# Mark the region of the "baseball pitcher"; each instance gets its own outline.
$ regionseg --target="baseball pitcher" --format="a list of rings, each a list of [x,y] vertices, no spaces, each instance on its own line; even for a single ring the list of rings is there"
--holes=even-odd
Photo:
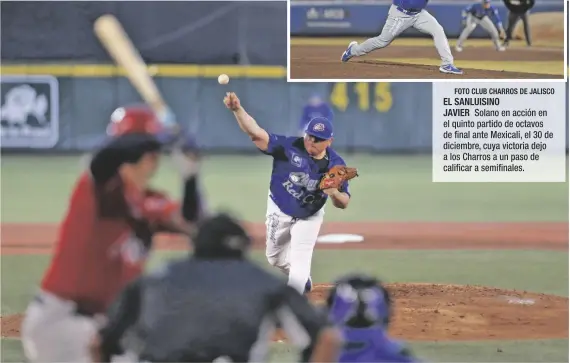
[[[326,311],[330,321],[341,330],[344,345],[338,360],[339,363],[360,362],[419,362],[405,345],[389,337],[387,332],[392,310],[390,297],[387,291],[378,280],[371,276],[354,274],[345,276],[336,281],[335,285],[329,292],[326,302]]]
[[[267,232],[266,241],[266,256],[269,263],[288,275],[290,285],[301,293],[311,291],[312,283],[310,276],[312,257],[319,231],[323,222],[325,202],[330,198],[335,207],[343,209],[347,208],[351,197],[348,181],[357,176],[356,169],[346,167],[343,159],[330,147],[333,136],[332,124],[325,118],[314,118],[307,124],[305,137],[290,137],[269,133],[258,125],[254,119],[243,109],[237,96],[233,93],[228,93],[224,99],[225,106],[232,111],[240,127],[251,139],[254,144],[265,154],[273,157],[273,162],[267,206],[266,221]]]
[[[458,74],[464,73],[453,65],[454,61],[446,35],[443,28],[435,18],[425,10],[429,0],[393,0],[392,4],[389,10],[387,19],[382,30],[381,34],[376,37],[368,39],[364,43],[359,44],[355,41],[351,42],[341,57],[341,62],[346,62],[356,56],[361,56],[390,45],[392,41],[408,28],[412,27],[423,33],[430,34],[433,38],[436,49],[441,59],[441,64],[439,71],[443,73]]]
[[[456,51],[461,52],[465,41],[479,24],[491,37],[497,51],[504,51],[505,47],[500,44],[500,38],[504,33],[503,25],[497,9],[493,7],[490,0],[484,0],[467,6],[462,12],[462,23],[464,28],[459,37],[455,47]]]

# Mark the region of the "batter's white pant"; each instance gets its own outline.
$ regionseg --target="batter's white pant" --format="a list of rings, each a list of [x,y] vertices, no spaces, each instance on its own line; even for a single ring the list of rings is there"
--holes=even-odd
[[[462,46],[465,41],[475,29],[479,25],[488,32],[496,48],[500,48],[500,40],[499,33],[497,29],[490,18],[486,16],[481,19],[477,18],[471,14],[468,14],[466,18],[466,24],[457,41],[457,46]]]
[[[324,207],[311,217],[304,219],[297,219],[283,213],[270,197],[268,197],[266,220],[266,256],[269,263],[278,268],[288,276],[288,284],[301,293],[303,293],[305,285],[310,275],[313,252],[316,242],[324,217]]]
[[[437,51],[441,59],[441,64],[446,65],[453,64],[454,60],[449,45],[449,43],[443,28],[435,18],[424,9],[417,14],[412,15],[408,15],[397,9],[397,6],[391,4],[386,22],[381,32],[377,37],[371,38],[360,44],[356,45],[351,48],[351,53],[356,56],[368,54],[374,50],[386,47],[405,30],[412,27],[421,32],[432,36]]]
[[[25,355],[29,362],[92,362],[89,352],[89,345],[97,329],[97,324],[94,318],[76,315],[76,306],[74,302],[62,299],[48,292],[42,291],[38,295],[42,302],[34,300],[28,306],[22,326],[22,342]]]
[[[41,290],[38,294],[42,302],[35,300],[28,305],[22,325],[22,343],[25,356],[30,363],[49,362],[77,362],[81,363],[93,361],[90,355],[89,346],[98,328],[98,324],[95,318],[77,315],[75,302],[63,299],[55,295]],[[126,352],[123,356],[113,356],[111,362],[138,362],[135,355]]]

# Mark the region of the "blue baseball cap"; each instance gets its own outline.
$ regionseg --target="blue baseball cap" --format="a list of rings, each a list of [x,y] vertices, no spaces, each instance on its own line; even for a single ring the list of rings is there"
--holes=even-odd
[[[305,131],[306,134],[313,136],[317,138],[327,140],[333,137],[333,127],[331,122],[327,118],[323,117],[316,117],[311,119],[307,125]]]

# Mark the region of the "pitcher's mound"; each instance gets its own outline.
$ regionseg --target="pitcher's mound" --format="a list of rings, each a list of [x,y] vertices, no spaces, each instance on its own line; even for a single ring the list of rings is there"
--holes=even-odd
[[[533,339],[568,338],[568,298],[549,295],[507,290],[478,286],[408,283],[404,284],[388,284],[387,287],[394,300],[395,310],[390,332],[395,337],[410,340],[432,340]],[[0,320],[2,327],[2,337],[19,337],[23,314],[3,316]],[[316,285],[309,298],[318,305],[323,303],[330,285]],[[284,338],[276,336],[277,341]]]
[[[387,287],[394,300],[395,311],[390,330],[391,334],[395,337],[412,340],[445,340],[524,339],[568,338],[568,298],[549,295],[507,290],[478,286],[449,285],[435,284],[406,283],[404,284],[388,284]],[[323,304],[330,285],[316,285],[309,298],[317,304]]]

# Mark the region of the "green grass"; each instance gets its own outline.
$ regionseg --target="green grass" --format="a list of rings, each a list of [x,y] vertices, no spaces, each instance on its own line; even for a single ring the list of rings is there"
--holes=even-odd
[[[410,344],[414,354],[425,361],[438,362],[568,362],[568,340],[554,340],[514,341],[480,342],[414,342]],[[294,361],[297,357],[296,350],[285,344],[274,344],[272,351],[274,361]]]
[[[511,251],[417,250],[413,251],[395,250],[344,250],[340,251],[328,250],[316,250],[313,261],[312,275],[315,282],[330,282],[343,273],[357,271],[367,272],[381,277],[387,282],[423,282],[469,284],[474,284],[568,296],[568,254],[550,251]],[[33,293],[36,285],[48,264],[50,256],[38,255],[24,255],[8,256],[1,256],[2,307],[1,315],[22,312]],[[148,266],[151,270],[164,261],[181,256],[178,252],[156,252]],[[268,268],[263,251],[253,251],[252,256],[262,266]]]
[[[350,208],[343,210],[327,208],[327,221],[495,221],[568,221],[568,183],[552,183],[547,185],[540,183],[431,183],[431,156],[395,156],[357,155],[346,158],[348,164],[359,167],[361,176],[352,182],[351,191],[353,196]],[[2,156],[2,222],[59,222],[64,214],[69,194],[81,169],[81,158],[76,156]],[[210,156],[205,160],[203,168],[203,184],[208,200],[208,204],[214,208],[226,207],[240,212],[246,220],[261,222],[265,213],[271,159],[261,155],[257,156]],[[156,186],[178,196],[180,192],[179,179],[166,156],[160,171],[155,180]]]
[[[480,342],[417,342],[409,344],[416,355],[425,361],[438,362],[556,362],[568,362],[568,340],[554,340],[518,341]],[[23,353],[19,340],[2,339],[1,362],[23,362]],[[294,362],[299,360],[295,349],[285,344],[275,343],[272,348],[271,357],[271,362]]]
[[[359,167],[361,176],[351,184],[353,199],[350,208],[344,211],[327,208],[327,221],[501,221],[568,221],[568,184],[492,183],[431,183],[431,156],[393,156],[359,155],[346,158],[348,163]],[[444,251],[434,250],[418,251],[384,250],[379,251],[317,250],[313,262],[313,277],[316,282],[328,282],[345,272],[360,270],[378,275],[388,282],[422,282],[476,284],[568,296],[568,253],[541,251]],[[69,194],[82,167],[79,156],[21,156],[3,155],[2,160],[2,201],[1,210],[3,222],[59,222],[64,214]],[[202,177],[209,204],[212,208],[227,207],[239,212],[246,220],[262,222],[265,210],[271,158],[260,156],[211,156],[205,160]],[[568,361],[568,340],[536,340],[531,341],[437,342],[416,342],[411,345],[418,355],[429,361],[496,362],[516,361],[541,362]],[[23,312],[49,260],[48,256],[1,256],[1,315]],[[180,196],[179,179],[166,158],[154,184],[176,196]],[[23,361],[19,340],[2,339],[2,362]],[[276,344],[272,361],[290,361],[293,351],[284,344]],[[173,252],[157,252],[151,261],[150,269],[163,261],[180,255]],[[263,252],[255,251],[252,257],[267,267]],[[226,186],[230,179],[233,187]]]
[[[566,253],[542,251],[442,251],[435,250],[417,251],[386,250],[382,251],[345,251],[317,250],[314,258],[313,275],[315,282],[328,282],[343,273],[351,271],[365,271],[383,277],[388,282],[432,282],[487,285],[501,288],[523,290],[568,296],[568,257]],[[422,358],[434,361],[490,362],[507,361],[545,362],[568,361],[568,344],[566,340],[538,340],[532,341],[428,342],[413,342],[412,347]],[[2,315],[23,312],[33,293],[34,289],[49,261],[49,256],[31,255],[1,256],[2,288]],[[16,340],[2,340],[2,362],[22,361],[20,342]],[[180,258],[183,254],[172,252],[158,252],[153,256],[148,269],[154,269],[162,263],[175,258]],[[275,344],[273,361],[290,361],[295,351],[283,344]],[[263,252],[254,250],[252,257],[267,269]],[[497,353],[497,347],[503,351]]]

